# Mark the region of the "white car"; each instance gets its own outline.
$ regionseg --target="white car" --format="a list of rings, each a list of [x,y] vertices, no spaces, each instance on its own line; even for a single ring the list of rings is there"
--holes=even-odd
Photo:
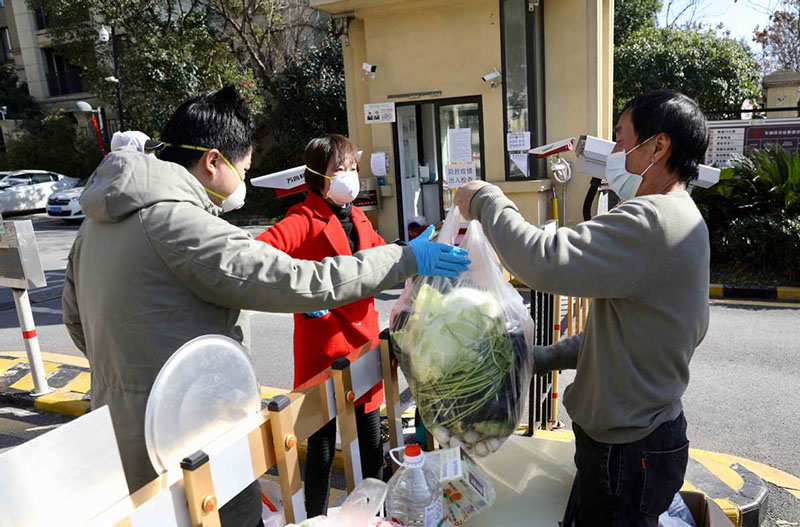
[[[66,221],[77,220],[81,220],[85,218],[80,206],[79,199],[85,188],[86,179],[79,182],[75,187],[65,190],[53,193],[48,200],[47,205],[47,213],[49,217],[56,218],[60,218]]]
[[[37,210],[46,208],[48,198],[53,192],[67,189],[75,186],[81,180],[53,172],[37,170],[19,170],[11,172],[0,179],[0,212],[4,214],[15,212],[21,212]]]

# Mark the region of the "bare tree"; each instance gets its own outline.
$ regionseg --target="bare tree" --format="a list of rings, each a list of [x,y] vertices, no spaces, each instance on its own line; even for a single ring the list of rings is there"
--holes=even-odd
[[[778,69],[793,69],[800,72],[800,0],[783,0],[780,4],[779,8],[770,15],[769,24],[764,29],[756,28],[754,39],[762,47],[761,59],[764,70],[771,71]]]
[[[274,78],[285,66],[288,59],[298,51],[319,43],[327,30],[329,22],[329,16],[311,8],[307,0],[242,0],[238,2],[227,0],[201,0],[206,8],[218,17],[220,33],[234,36],[230,41],[235,51],[249,62],[262,80],[266,89],[274,94],[275,87]]]
[[[665,5],[665,16],[664,20],[666,27],[671,28],[691,26],[697,24],[697,22],[708,15],[708,10],[711,4],[710,0],[666,0]]]

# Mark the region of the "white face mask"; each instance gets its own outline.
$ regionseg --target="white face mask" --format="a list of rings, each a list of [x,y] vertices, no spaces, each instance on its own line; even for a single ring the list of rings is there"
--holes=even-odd
[[[654,162],[649,165],[640,175],[633,174],[627,171],[626,163],[627,155],[631,153],[649,141],[654,137],[651,137],[646,140],[635,147],[629,152],[622,151],[609,155],[606,161],[605,177],[610,187],[619,197],[621,201],[626,201],[635,197],[646,173],[653,166]]]
[[[348,171],[346,172],[339,172],[337,176],[330,179],[330,186],[327,194],[327,198],[342,206],[346,205],[354,201],[360,191],[360,183],[357,171]]]
[[[224,213],[239,209],[245,204],[246,193],[247,189],[244,181],[240,180],[239,184],[233,193],[223,199],[221,203],[221,207]]]

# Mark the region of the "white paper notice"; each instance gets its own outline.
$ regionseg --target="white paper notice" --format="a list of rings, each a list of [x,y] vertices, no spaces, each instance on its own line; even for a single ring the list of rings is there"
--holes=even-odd
[[[385,152],[376,152],[372,154],[370,160],[370,165],[371,171],[373,176],[387,176],[388,159]]]
[[[458,188],[469,182],[477,179],[476,165],[472,162],[467,164],[459,165],[454,165],[450,164],[446,166],[446,183],[449,188]]]
[[[452,163],[468,163],[473,161],[472,156],[472,147],[471,138],[472,132],[470,128],[448,129],[448,134],[449,152],[450,156],[449,161]]]
[[[530,132],[512,132],[507,134],[507,151],[527,151],[531,149],[530,136]]]
[[[387,123],[396,122],[395,107],[395,103],[390,102],[388,103],[365,104],[364,106],[365,120],[366,124]]]
[[[510,159],[520,170],[527,178],[528,175],[528,154],[510,154]]]

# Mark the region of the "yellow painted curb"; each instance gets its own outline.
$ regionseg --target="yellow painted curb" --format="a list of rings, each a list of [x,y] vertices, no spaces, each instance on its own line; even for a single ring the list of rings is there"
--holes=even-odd
[[[737,463],[758,476],[763,480],[772,484],[785,490],[800,500],[800,478],[775,468],[755,461],[740,457],[721,453],[708,452],[719,459],[732,464]]]
[[[796,302],[800,301],[800,288],[792,287],[777,287],[777,296],[779,300],[793,301]]]
[[[736,471],[731,468],[732,463],[727,462],[716,453],[695,449],[690,449],[690,457],[702,465],[729,487],[736,492],[740,492],[744,485],[744,480]]]
[[[709,287],[709,296],[712,298],[722,298],[724,289],[722,285],[715,284],[711,284]]]

